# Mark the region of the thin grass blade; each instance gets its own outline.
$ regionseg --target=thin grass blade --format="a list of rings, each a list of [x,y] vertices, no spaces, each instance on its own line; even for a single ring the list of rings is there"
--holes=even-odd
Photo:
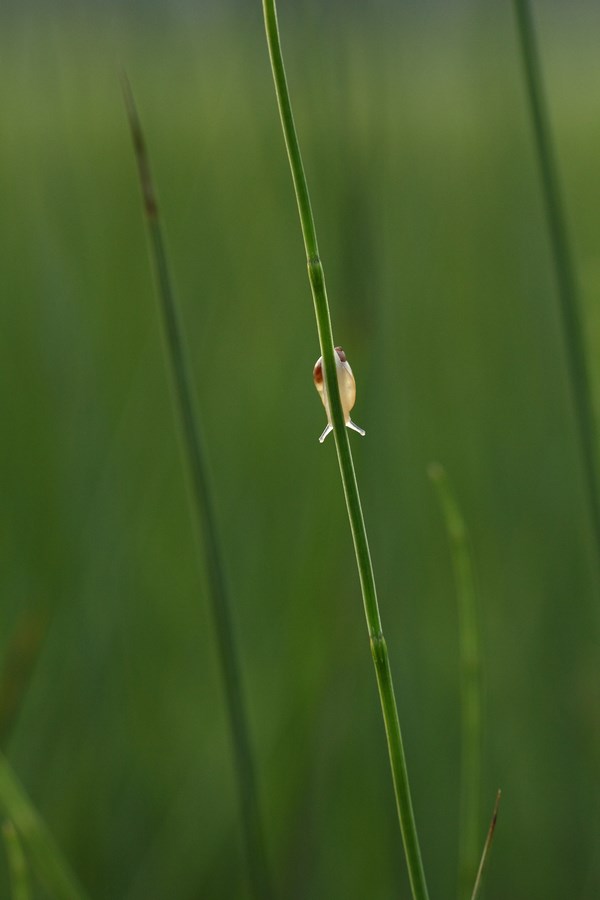
[[[459,848],[458,899],[468,898],[476,875],[479,852],[482,720],[482,669],[475,580],[465,523],[443,467],[434,462],[429,468],[429,475],[436,488],[451,548],[458,608],[461,710],[461,794],[459,824]]]
[[[600,568],[600,485],[598,473],[598,445],[585,345],[579,290],[568,234],[566,218],[548,113],[535,27],[530,0],[513,0],[526,89],[538,161],[543,197],[557,284],[562,325],[571,391],[577,425],[583,472],[586,482],[589,511],[595,544],[597,564]]]
[[[228,587],[218,535],[203,438],[201,431],[183,331],[173,290],[156,194],[140,120],[128,80],[123,76],[123,88],[126,111],[133,143],[150,242],[169,368],[182,432],[183,444],[191,479],[193,507],[199,526],[213,618],[216,634],[230,726],[246,854],[252,891],[256,900],[268,900],[272,895],[249,729],[235,639]]]
[[[38,813],[34,808],[5,757],[0,754],[0,809],[17,831],[40,881],[55,900],[88,900],[88,896],[69,866]]]
[[[11,892],[11,900],[31,900],[31,896],[26,859],[16,831],[12,822],[8,820],[3,823],[2,830],[10,874]]]
[[[501,796],[501,790],[498,790],[491,820],[483,850],[475,882],[471,896],[471,900],[477,900],[482,882],[482,877],[489,854],[495,832],[499,807]]]
[[[383,634],[371,557],[347,429],[345,425],[337,376],[332,328],[323,267],[320,257],[307,183],[294,121],[282,54],[275,0],[262,0],[268,48],[283,132],[294,186],[305,248],[309,278],[313,299],[339,467],[353,540],[364,607],[386,734],[396,802],[410,882],[414,900],[427,900],[428,894],[413,808],[406,762],[399,721],[386,642]]]

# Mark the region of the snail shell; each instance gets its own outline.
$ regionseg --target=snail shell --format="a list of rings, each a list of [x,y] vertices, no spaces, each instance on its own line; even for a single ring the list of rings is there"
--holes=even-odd
[[[347,360],[344,350],[340,347],[335,347],[337,377],[345,425],[364,436],[365,432],[351,420],[350,413],[355,404],[356,396],[356,386],[352,370]],[[330,408],[325,385],[322,358],[320,356],[315,365],[313,371],[313,379],[317,390],[321,398],[327,414],[328,424],[319,439],[321,444],[333,429]]]

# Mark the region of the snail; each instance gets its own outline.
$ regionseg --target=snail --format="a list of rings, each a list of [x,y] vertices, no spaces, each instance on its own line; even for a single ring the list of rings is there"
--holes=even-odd
[[[340,346],[335,348],[337,374],[341,403],[346,426],[365,436],[365,431],[354,423],[350,417],[350,412],[354,406],[356,397],[356,389],[354,377],[344,351]],[[321,356],[315,364],[313,372],[313,379],[326,411],[328,424],[318,440],[322,443],[333,429],[328,399],[324,381],[322,358]]]

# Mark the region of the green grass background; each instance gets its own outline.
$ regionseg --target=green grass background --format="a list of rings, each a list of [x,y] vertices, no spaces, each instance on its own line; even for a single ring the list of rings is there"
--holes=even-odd
[[[326,419],[310,378],[318,347],[301,241],[265,47],[260,2],[240,4],[63,6],[4,8],[0,34],[0,498],[0,637],[5,665],[18,632],[25,659],[45,633],[33,671],[13,716],[9,693],[19,680],[11,666],[0,699],[2,746],[63,849],[95,900],[194,900],[248,896],[222,690],[168,382],[135,171],[118,82],[119,66],[127,67],[145,125],[198,389],[229,576],[276,889],[283,898],[397,898],[409,895],[357,578],[332,442],[317,444]],[[359,385],[354,417],[368,435],[353,441],[396,686],[425,864],[432,898],[455,895],[459,754],[457,616],[447,537],[425,467],[435,458],[446,465],[470,529],[478,577],[485,670],[485,728],[482,841],[497,787],[504,793],[486,887],[487,900],[593,900],[600,889],[597,831],[599,783],[598,582],[567,380],[553,275],[509,3],[333,4],[279,2],[284,51],[329,287],[336,339],[347,351]],[[594,386],[600,385],[600,134],[597,6],[537,3],[540,39],[580,285]],[[9,892],[2,860],[0,897]]]

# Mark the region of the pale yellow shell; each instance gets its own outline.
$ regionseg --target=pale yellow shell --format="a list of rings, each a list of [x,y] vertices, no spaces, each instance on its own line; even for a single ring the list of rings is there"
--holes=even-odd
[[[341,347],[336,347],[336,368],[341,402],[346,426],[364,435],[364,431],[351,420],[350,413],[355,404],[356,396],[356,386],[352,370]],[[332,426],[330,408],[325,385],[322,361],[321,356],[314,365],[313,376],[315,386],[320,395],[327,415],[328,425],[319,440],[323,442],[326,436],[333,430]]]

